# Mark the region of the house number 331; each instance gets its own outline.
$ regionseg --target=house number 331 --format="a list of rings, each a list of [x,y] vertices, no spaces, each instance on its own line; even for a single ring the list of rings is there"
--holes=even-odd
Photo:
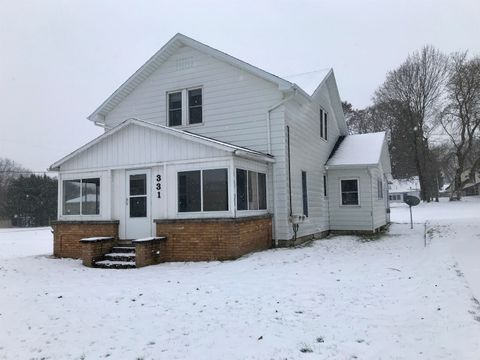
[[[161,198],[161,179],[162,179],[161,175],[156,175],[156,186],[157,194],[157,198]]]

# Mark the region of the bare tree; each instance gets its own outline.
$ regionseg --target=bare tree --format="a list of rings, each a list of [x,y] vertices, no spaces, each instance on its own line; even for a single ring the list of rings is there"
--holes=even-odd
[[[467,52],[452,54],[449,66],[448,79],[446,89],[446,103],[444,108],[438,118],[443,129],[448,136],[454,149],[456,169],[454,179],[451,188],[450,200],[461,200],[462,192],[463,187],[470,179],[474,178],[476,171],[480,166],[480,158],[476,152],[477,140],[480,130],[480,57],[468,58]],[[469,175],[462,178],[462,174],[469,169]],[[475,153],[476,158],[471,156]],[[470,168],[467,169],[468,164]]]
[[[434,180],[428,175],[429,157],[429,145],[428,141],[429,135],[435,124],[433,120],[436,116],[437,106],[441,99],[446,79],[448,61],[445,55],[431,46],[426,46],[422,49],[408,56],[404,63],[398,68],[388,73],[385,81],[376,92],[374,98],[375,103],[395,104],[395,110],[394,115],[402,126],[404,131],[408,136],[407,142],[412,149],[417,173],[420,183],[422,200],[429,202],[434,194]]]

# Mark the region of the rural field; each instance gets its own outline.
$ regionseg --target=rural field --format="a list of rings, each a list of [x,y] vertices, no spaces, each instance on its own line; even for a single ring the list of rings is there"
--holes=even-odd
[[[169,263],[132,270],[94,269],[83,267],[80,261],[52,258],[52,236],[50,228],[0,230],[0,359],[336,359],[477,359],[480,352],[480,267],[477,260],[480,249],[480,198],[468,198],[458,203],[441,202],[420,205],[414,209],[414,230],[410,229],[408,208],[401,204],[392,208],[392,225],[387,233],[378,237],[333,236],[298,248],[276,249],[255,253],[235,261],[191,263]]]

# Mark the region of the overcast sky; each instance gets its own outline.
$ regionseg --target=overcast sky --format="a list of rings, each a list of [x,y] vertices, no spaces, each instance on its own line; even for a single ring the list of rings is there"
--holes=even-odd
[[[278,75],[283,76],[334,67],[341,97],[359,108],[368,105],[373,92],[384,80],[386,72],[398,66],[408,54],[429,43],[446,52],[468,49],[473,53],[480,54],[480,33],[479,28],[480,0],[357,1],[261,1],[152,1],[86,0],[44,1],[0,0],[0,157],[7,157],[33,170],[45,170],[50,164],[102,133],[86,117],[140,66],[175,34],[179,32]]]

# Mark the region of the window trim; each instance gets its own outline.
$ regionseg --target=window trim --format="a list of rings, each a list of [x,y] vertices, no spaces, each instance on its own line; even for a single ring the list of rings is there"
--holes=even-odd
[[[168,127],[177,128],[190,127],[203,126],[205,122],[204,111],[204,90],[203,85],[195,86],[166,91],[166,118],[165,125]],[[198,123],[190,124],[190,120],[189,109],[190,111],[189,102],[189,90],[201,90],[202,99],[202,103],[201,107],[202,111],[202,122]],[[181,93],[181,97],[182,103],[181,110],[182,114],[181,119],[181,125],[176,125],[170,126],[170,121],[169,116],[170,112],[169,105],[169,94]]]
[[[327,175],[324,174],[323,177],[323,186],[324,198],[328,198],[328,184]]]
[[[58,217],[70,217],[68,218],[79,217],[83,218],[90,217],[102,217],[102,195],[101,191],[103,181],[102,176],[98,175],[88,175],[84,176],[70,176],[61,178],[61,201],[58,203],[62,205]],[[90,180],[93,179],[98,179],[99,183],[100,193],[98,204],[98,214],[83,214],[82,211],[83,203],[82,198],[83,186],[83,180]],[[80,181],[80,193],[79,214],[65,214],[65,190],[64,183],[67,181],[76,181]]]
[[[176,170],[176,196],[175,200],[176,204],[176,214],[179,218],[194,214],[207,214],[211,215],[220,214],[226,214],[231,212],[230,205],[230,196],[231,196],[229,187],[230,185],[230,178],[229,180],[230,173],[228,165],[221,167],[216,167],[184,169],[181,170],[179,169]],[[203,196],[203,171],[207,171],[210,170],[227,170],[227,210],[204,211],[203,208],[204,201]],[[179,186],[178,181],[179,173],[186,172],[194,172],[196,171],[200,172],[200,211],[179,211]]]
[[[361,199],[360,182],[360,178],[358,177],[348,177],[344,178],[339,178],[339,183],[338,181],[339,187],[339,203],[340,207],[361,207]],[[357,181],[357,185],[358,203],[356,204],[343,204],[342,191],[342,181],[347,181],[349,180],[353,180]]]

